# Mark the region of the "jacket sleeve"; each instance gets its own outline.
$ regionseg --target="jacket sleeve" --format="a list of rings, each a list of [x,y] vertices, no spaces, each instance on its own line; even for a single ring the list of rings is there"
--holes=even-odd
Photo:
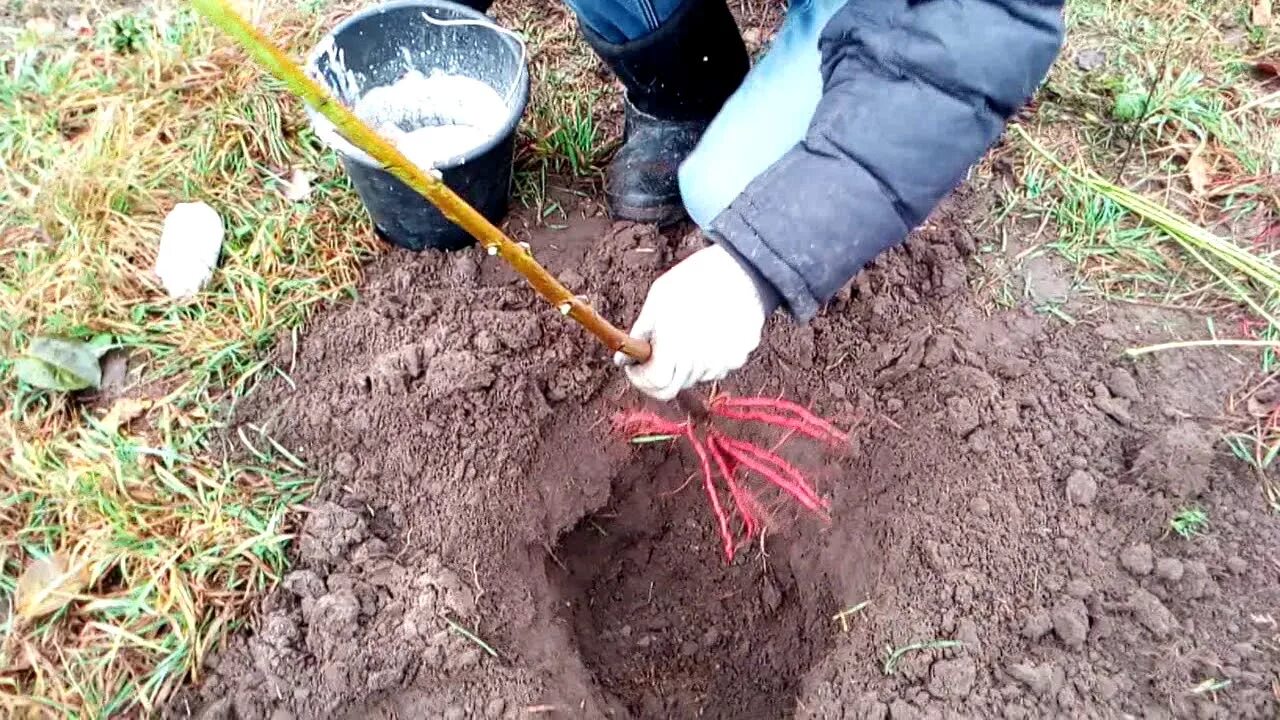
[[[1000,135],[1009,117],[1028,101],[1046,75],[1063,42],[1062,0],[851,0],[829,22],[820,37],[824,91],[805,138],[757,178],[711,223],[710,236],[730,248],[776,290],[796,321],[806,321],[866,264],[904,239],[962,179]]]

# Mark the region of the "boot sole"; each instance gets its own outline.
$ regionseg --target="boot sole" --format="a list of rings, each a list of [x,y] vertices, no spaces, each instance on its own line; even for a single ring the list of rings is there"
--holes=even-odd
[[[622,220],[657,226],[661,228],[680,223],[689,218],[683,205],[670,205],[646,206],[630,204],[609,196],[609,208],[611,217],[615,220]]]

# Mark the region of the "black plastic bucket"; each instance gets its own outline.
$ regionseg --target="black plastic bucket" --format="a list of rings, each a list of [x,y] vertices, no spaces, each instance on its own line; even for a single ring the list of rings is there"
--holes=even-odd
[[[434,71],[466,76],[486,83],[507,101],[507,115],[501,131],[485,143],[450,161],[435,165],[446,184],[494,224],[506,215],[509,205],[516,129],[529,97],[529,78],[521,45],[484,14],[448,0],[396,0],[353,14],[322,40],[307,62],[310,74],[325,85],[348,107],[352,107],[372,88],[393,84],[412,68],[428,76]],[[363,153],[337,149],[345,168],[373,221],[378,235],[394,245],[413,250],[434,249],[456,250],[475,243],[470,235],[446,218],[429,202]],[[474,21],[485,25],[441,25],[429,23],[423,13],[439,21]],[[314,129],[328,121],[309,111]]]

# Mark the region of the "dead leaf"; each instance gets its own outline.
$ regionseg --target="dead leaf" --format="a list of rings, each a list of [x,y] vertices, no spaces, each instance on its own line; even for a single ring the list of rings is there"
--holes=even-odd
[[[1264,60],[1255,63],[1253,66],[1254,71],[1263,78],[1272,79],[1280,77],[1280,60]]]
[[[52,337],[36,337],[31,342],[24,356],[14,361],[15,373],[24,382],[41,389],[69,392],[99,387],[101,383],[100,346],[80,340]]]
[[[1209,182],[1209,168],[1203,156],[1203,145],[1200,145],[1191,155],[1186,164],[1186,170],[1194,193],[1198,196],[1205,195]]]
[[[311,181],[316,177],[313,173],[308,172],[299,168],[295,168],[289,180],[283,184],[282,189],[285,198],[292,202],[300,202],[307,199],[312,193]]]
[[[116,434],[119,429],[140,416],[153,405],[152,401],[132,398],[121,398],[116,401],[101,421],[102,425],[108,434]]]
[[[89,581],[89,570],[86,564],[70,562],[56,552],[48,557],[32,561],[18,579],[15,595],[15,608],[19,616],[27,620],[33,620],[61,609],[83,591]]]
[[[1272,0],[1254,0],[1251,15],[1251,21],[1254,26],[1259,27],[1268,27],[1272,22]]]

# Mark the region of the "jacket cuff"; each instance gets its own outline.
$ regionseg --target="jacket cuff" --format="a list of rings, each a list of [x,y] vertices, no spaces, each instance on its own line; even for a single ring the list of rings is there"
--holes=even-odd
[[[756,282],[766,303],[766,315],[772,314],[778,307],[784,306],[790,315],[798,322],[806,322],[818,313],[820,303],[803,278],[781,255],[774,251],[753,227],[744,215],[732,206],[717,216],[706,233],[740,262]],[[747,201],[747,196],[739,196],[739,202]]]

